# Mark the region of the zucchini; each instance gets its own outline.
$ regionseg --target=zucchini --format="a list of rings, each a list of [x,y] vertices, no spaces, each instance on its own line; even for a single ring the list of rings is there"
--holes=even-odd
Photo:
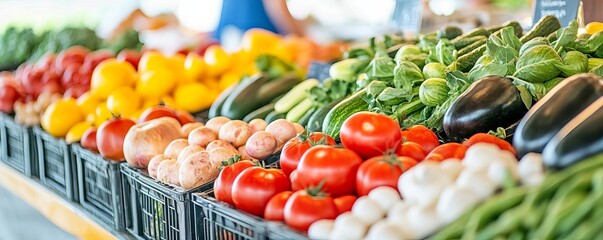
[[[536,37],[548,37],[552,33],[558,30],[561,26],[560,21],[556,17],[551,15],[548,15],[541,18],[533,27],[530,31],[520,38],[520,42],[523,44]]]
[[[269,103],[274,99],[290,90],[301,81],[299,79],[295,74],[287,74],[275,79],[271,79],[267,76],[263,75],[253,81],[241,83],[226,100],[221,110],[221,115],[233,119],[241,119],[243,118],[254,110],[262,107]]]
[[[265,106],[257,109],[253,111],[247,115],[243,118],[243,121],[248,122],[249,122],[254,119],[264,119],[270,112],[274,111],[274,103],[270,103]]]
[[[466,33],[451,40],[450,43],[454,44],[465,39],[477,36],[482,36],[489,37],[490,33],[489,31],[485,29],[480,27],[472,30]]]
[[[368,103],[364,99],[367,95],[365,87],[363,89],[348,97],[339,103],[330,110],[327,114],[323,122],[322,127],[323,132],[334,138],[339,138],[340,129],[344,121],[353,114],[362,111],[368,110]]]
[[[264,120],[268,123],[270,123],[276,120],[281,119],[285,119],[286,115],[281,113],[279,113],[275,111],[271,111],[266,117]]]
[[[466,54],[461,56],[457,59],[456,64],[457,69],[463,72],[467,72],[471,70],[474,66],[478,59],[483,55],[486,50],[486,45],[483,45],[479,47]]]
[[[507,22],[501,25],[496,26],[488,28],[486,29],[492,34],[493,34],[506,27],[508,27],[510,26],[514,28],[514,32],[517,37],[521,37],[523,34],[523,30],[521,26],[518,22],[514,21],[509,21],[511,22]]]
[[[444,26],[438,30],[437,33],[437,38],[440,39],[444,38],[449,39],[453,39],[463,34],[463,32],[459,27],[453,26]]]
[[[479,48],[481,46],[486,44],[487,40],[487,38],[483,37],[483,38],[477,41],[476,41],[469,45],[461,49],[457,52],[458,56],[462,56],[467,54],[475,49]]]
[[[449,98],[448,94],[450,90],[445,79],[441,78],[431,78],[424,81],[421,85],[419,91],[419,97],[422,103],[426,106],[437,106],[445,102]]]
[[[328,112],[340,102],[342,100],[335,100],[330,103],[320,107],[316,109],[308,121],[305,125],[307,126],[308,132],[321,132],[322,130],[322,124]]]
[[[299,121],[304,115],[307,111],[308,111],[313,107],[313,103],[311,99],[310,98],[306,98],[292,109],[288,112],[286,114],[286,120],[287,120],[294,123]]]
[[[484,40],[482,41],[484,41],[488,39],[488,37],[484,36],[473,36],[475,37],[466,38],[456,42],[454,45],[455,49],[459,50],[471,45],[475,43],[476,42]]]
[[[311,109],[306,112],[298,122],[300,125],[305,126],[306,126],[309,121],[310,117],[315,113],[317,109],[318,108],[313,106]]]
[[[225,100],[231,95],[233,91],[239,84],[234,84],[229,87],[220,93],[220,94],[212,104],[208,112],[208,118],[211,119],[220,116],[222,107],[223,107]]]
[[[303,81],[296,86],[288,92],[279,100],[278,100],[274,106],[274,110],[280,113],[287,113],[306,98],[308,94],[307,93],[311,88],[318,85],[319,81],[315,79],[308,79]]]

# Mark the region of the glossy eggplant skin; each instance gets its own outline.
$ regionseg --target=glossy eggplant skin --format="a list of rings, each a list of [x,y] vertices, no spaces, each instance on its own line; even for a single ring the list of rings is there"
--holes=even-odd
[[[505,128],[510,126],[520,120],[527,111],[526,105],[522,102],[519,91],[510,79],[497,76],[489,76],[481,79],[473,83],[450,107],[445,114],[443,120],[443,126],[447,136],[453,141],[459,142],[477,133],[495,130],[499,127]]]
[[[561,169],[571,165],[590,156],[603,152],[603,98],[599,98],[570,121],[553,137],[543,150],[544,165],[550,168]]]
[[[523,157],[527,153],[534,152],[541,153],[546,145],[557,132],[567,124],[571,120],[601,96],[603,96],[603,82],[597,76],[590,74],[578,74],[567,78],[555,87],[543,98],[532,107],[520,122],[514,134],[513,143],[519,158]]]

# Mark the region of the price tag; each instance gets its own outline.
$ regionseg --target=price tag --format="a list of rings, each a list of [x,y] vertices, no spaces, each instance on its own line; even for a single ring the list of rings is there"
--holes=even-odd
[[[402,31],[404,33],[419,33],[421,28],[422,14],[423,7],[422,0],[396,0],[396,3],[392,19],[397,26],[398,30]]]
[[[556,16],[560,21],[563,27],[567,26],[572,20],[576,19],[578,12],[579,4],[580,0],[536,0],[533,17],[533,25],[544,16],[551,15]]]

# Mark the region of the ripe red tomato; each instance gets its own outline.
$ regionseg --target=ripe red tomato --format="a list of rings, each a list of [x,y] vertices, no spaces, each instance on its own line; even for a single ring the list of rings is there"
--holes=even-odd
[[[267,169],[259,167],[251,167],[242,171],[236,178],[232,186],[232,199],[236,207],[239,209],[257,216],[263,217],[266,206],[269,200],[275,195],[281,192],[291,190],[291,183],[285,174],[279,169]]]
[[[219,175],[216,179],[214,183],[214,195],[217,200],[230,204],[234,206],[234,203],[232,199],[232,186],[237,176],[244,170],[248,168],[257,166],[252,161],[246,160],[237,161],[225,167],[221,170]]]
[[[95,68],[103,61],[107,59],[112,58],[116,55],[110,50],[101,50],[103,49],[92,52],[91,52],[87,55],[86,56],[82,65],[82,68],[86,71],[93,72],[94,68]]]
[[[14,105],[16,101],[20,99],[22,96],[14,85],[15,84],[9,84],[5,82],[0,87],[0,111],[7,113],[12,113],[14,109]]]
[[[388,186],[397,189],[398,184],[398,180],[403,173],[417,164],[417,161],[409,157],[401,156],[400,157],[392,155],[390,156],[382,156],[374,157],[362,163],[358,170],[356,177],[356,191],[359,196],[363,196],[368,195],[369,192],[374,189],[381,186]]]
[[[173,108],[167,106],[161,105],[157,106],[156,106],[148,108],[142,113],[138,121],[140,123],[145,122],[163,117],[171,117],[175,119],[179,120],[178,116],[176,112]]]
[[[176,111],[177,118],[181,125],[183,125],[189,123],[196,122],[196,120],[194,116],[187,112],[182,110],[176,110],[175,113]]]
[[[86,55],[90,52],[87,48],[80,46],[72,46],[62,51],[56,56],[55,63],[55,71],[62,73],[69,66],[73,64],[77,64],[81,66],[84,62]]]
[[[130,63],[136,69],[138,69],[138,65],[142,55],[141,53],[135,50],[128,49],[124,49],[117,55],[117,59],[121,61],[126,61]]]
[[[505,150],[510,152],[514,155],[516,155],[516,151],[512,145],[508,142],[495,136],[489,134],[483,133],[477,133],[464,142],[462,143],[468,147],[480,142],[491,143],[497,145],[501,150]]]
[[[435,148],[426,156],[425,160],[440,161],[442,161],[450,158],[463,159],[465,155],[465,153],[468,147],[462,144],[458,143],[447,143],[439,146]]]
[[[61,83],[64,88],[67,88],[73,85],[73,83],[79,82],[80,78],[80,76],[79,72],[81,67],[81,63],[72,63],[66,67],[61,78]]]
[[[341,214],[346,212],[351,211],[352,208],[354,204],[357,199],[357,197],[353,195],[349,195],[340,197],[334,199],[334,202],[338,210],[338,214]]]
[[[297,170],[295,170],[290,174],[289,178],[291,182],[292,186],[291,186],[293,191],[303,190],[303,187],[299,185],[301,181],[297,180],[298,173],[297,175]]]
[[[293,193],[292,191],[286,191],[279,193],[272,197],[267,204],[264,214],[264,218],[269,221],[284,221],[284,208],[288,200]]]
[[[350,149],[338,148],[331,146],[314,146],[307,151],[302,157],[298,166],[295,181],[293,185],[304,188],[317,186],[322,183],[322,190],[331,196],[336,197],[354,194],[355,190],[355,183],[356,173],[362,161],[360,157]]]
[[[94,128],[89,128],[83,135],[80,141],[81,146],[85,148],[94,152],[98,152],[98,149],[96,140],[97,132],[97,128],[93,127]]]
[[[440,144],[437,135],[432,131],[426,127],[421,125],[415,125],[401,132],[402,136],[402,142],[414,142],[419,144],[423,150],[424,153],[427,154]]]
[[[98,128],[97,133],[96,140],[99,152],[102,156],[108,158],[112,160],[120,161],[124,160],[123,145],[125,137],[130,128],[136,124],[133,120],[116,117],[116,118],[109,120],[105,122]]]
[[[341,127],[340,136],[342,144],[347,148],[357,153],[364,159],[382,155],[388,151],[395,152],[398,145],[402,142],[400,130],[398,123],[391,118],[385,115],[369,112],[358,112],[346,119]]]
[[[281,168],[287,176],[290,176],[292,172],[296,169],[303,154],[309,149],[313,146],[318,145],[336,145],[335,141],[329,136],[323,133],[318,132],[308,134],[307,139],[298,137],[290,139],[284,146],[281,152],[279,163],[280,163]]]
[[[287,202],[284,209],[284,214],[285,222],[292,228],[302,231],[307,231],[311,224],[322,219],[335,219],[339,213],[332,197],[319,195],[308,190],[301,190],[294,193]]]
[[[423,150],[419,144],[414,142],[406,142],[401,144],[396,153],[399,156],[405,156],[410,157],[418,161],[418,162],[422,161],[425,157],[426,155],[423,151]]]

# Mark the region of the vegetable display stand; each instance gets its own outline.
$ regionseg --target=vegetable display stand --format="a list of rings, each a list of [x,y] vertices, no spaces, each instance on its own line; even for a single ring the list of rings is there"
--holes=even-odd
[[[2,113],[0,116],[0,144],[1,160],[24,175],[31,178],[37,177],[38,173],[38,168],[36,148],[32,128],[21,125],[15,122],[12,116]]]
[[[207,190],[213,186],[213,182],[201,186],[187,191],[161,183],[151,178],[146,171],[135,169],[126,164],[121,164],[122,180],[126,218],[126,229],[133,235],[140,239],[159,239],[163,240],[182,239],[192,239],[192,224],[191,193]]]
[[[77,189],[77,175],[75,161],[70,145],[66,143],[63,139],[59,139],[52,136],[47,133],[40,127],[34,127],[33,130],[36,141],[37,155],[39,162],[39,172],[40,182],[45,186],[49,188],[68,200],[76,202],[78,198]]]
[[[76,162],[77,168],[79,199],[79,203],[92,215],[117,230],[125,230],[124,201],[121,182],[120,162],[105,159],[101,156],[86,149],[77,144],[73,144],[72,148]]]

